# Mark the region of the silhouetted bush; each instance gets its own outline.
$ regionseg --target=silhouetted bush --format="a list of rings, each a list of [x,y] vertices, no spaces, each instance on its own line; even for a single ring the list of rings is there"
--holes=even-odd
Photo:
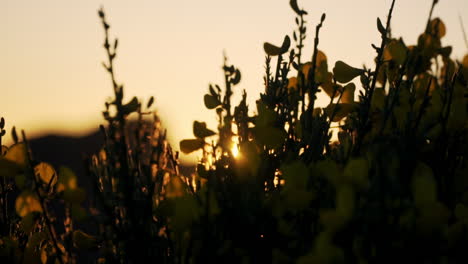
[[[203,99],[206,107],[215,111],[218,118],[218,128],[212,130],[203,122],[194,121],[193,138],[180,141],[181,152],[203,151],[195,174],[185,176],[179,173],[177,155],[166,141],[166,132],[161,130],[159,119],[149,109],[153,102],[152,97],[145,106],[135,97],[126,104],[123,100],[123,86],[116,81],[113,65],[118,41],[110,41],[104,11],[99,11],[105,31],[104,47],[109,59],[104,66],[110,74],[115,98],[105,104],[104,116],[108,124],[100,127],[106,144],[89,162],[89,176],[93,177],[97,199],[90,208],[82,208],[85,192],[77,186],[75,177],[69,169],[61,168],[58,173],[48,164],[35,162],[29,157],[26,137],[21,143],[14,132],[15,144],[9,148],[3,147],[0,162],[2,206],[1,257],[10,262],[79,263],[83,253],[94,256],[99,263],[137,263],[141,262],[176,263],[369,263],[466,263],[468,241],[468,55],[460,62],[450,58],[452,47],[440,45],[446,29],[441,19],[430,17],[437,1],[433,1],[426,28],[415,45],[408,45],[401,39],[392,38],[390,27],[394,0],[384,24],[377,18],[377,29],[382,42],[373,46],[376,52],[374,68],[356,68],[338,60],[330,72],[325,53],[319,49],[319,32],[326,22],[325,13],[316,27],[312,59],[304,62],[302,56],[307,30],[305,22],[306,11],[299,8],[295,0],[289,2],[296,15],[297,30],[293,34],[294,48],[288,35],[281,45],[263,44],[266,55],[265,90],[256,102],[256,115],[249,111],[245,90],[240,102],[234,103],[231,98],[241,78],[240,70],[224,62],[224,86],[211,85]],[[92,221],[98,230],[91,235],[73,227],[74,220]],[[328,95],[330,102],[326,107],[316,107],[317,94],[322,91]],[[15,202],[15,215],[6,196],[16,190],[21,191]],[[129,114],[137,116],[136,126],[128,128]],[[3,118],[0,128],[5,135]]]

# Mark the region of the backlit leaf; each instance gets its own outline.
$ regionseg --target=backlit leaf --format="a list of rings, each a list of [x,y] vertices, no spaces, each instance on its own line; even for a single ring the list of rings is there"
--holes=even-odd
[[[34,167],[35,175],[44,183],[51,186],[52,188],[57,182],[57,175],[54,168],[49,164],[44,162],[40,163]]]
[[[25,167],[27,164],[27,155],[28,155],[26,147],[24,143],[18,143],[10,147],[10,148],[4,157],[5,159],[13,162],[22,167]]]
[[[364,72],[362,69],[359,69],[352,67],[341,61],[337,61],[334,68],[333,69],[334,76],[337,81],[342,83],[346,83],[350,81]]]
[[[133,97],[131,101],[124,105],[122,105],[122,113],[123,115],[127,115],[129,114],[137,111],[140,105],[140,104],[137,98],[135,97]]]
[[[196,138],[203,138],[211,136],[216,134],[215,132],[209,129],[207,129],[207,126],[205,122],[202,122],[194,121],[193,128],[193,132]]]
[[[57,192],[59,192],[63,191],[67,189],[71,189],[72,190],[77,188],[77,178],[73,171],[69,168],[63,166],[59,168],[58,181],[57,188]]]
[[[354,103],[354,94],[356,87],[354,83],[350,83],[343,87],[343,94],[341,98],[341,103]]]
[[[213,109],[221,105],[221,102],[216,97],[212,95],[207,94],[204,96],[204,100],[205,106],[209,109]]]
[[[15,203],[15,207],[16,211],[19,216],[23,217],[30,213],[35,212],[42,212],[42,208],[38,198],[37,195],[32,192],[28,190],[26,190],[21,193],[17,198]]]
[[[302,10],[298,7],[297,0],[290,0],[290,5],[294,12],[298,15],[307,15],[307,12],[304,10]]]
[[[430,27],[431,33],[438,37],[439,39],[445,36],[446,34],[446,29],[445,25],[441,19],[439,18],[433,18],[430,23]]]
[[[203,139],[197,138],[199,139],[190,139],[182,140],[180,143],[180,148],[183,153],[188,154],[194,151],[201,149],[204,145],[205,143]]]
[[[274,45],[267,42],[264,43],[264,49],[266,53],[270,56],[275,56],[280,55],[288,51],[291,43],[290,40],[289,36],[286,35],[280,48]]]
[[[392,60],[401,65],[404,63],[407,55],[407,49],[401,40],[393,40],[385,47],[384,52],[384,60]]]
[[[386,30],[381,21],[380,18],[377,18],[377,26],[378,30],[382,35],[386,34]]]
[[[381,110],[384,108],[385,104],[385,92],[383,88],[375,88],[371,101],[371,109],[375,111],[376,110]]]
[[[332,120],[333,122],[337,122],[349,115],[349,114],[357,109],[357,107],[355,104],[347,103],[343,103],[339,104],[329,104],[324,110],[328,117],[333,118]]]

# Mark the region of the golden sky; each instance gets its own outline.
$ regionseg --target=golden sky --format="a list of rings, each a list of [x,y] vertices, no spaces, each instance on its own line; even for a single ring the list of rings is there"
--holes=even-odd
[[[243,78],[236,91],[238,96],[243,88],[247,90],[250,108],[255,109],[255,101],[263,90],[264,55],[263,41],[280,44],[285,34],[291,35],[295,28],[294,13],[289,7],[289,0],[174,0],[170,1],[150,0],[79,0],[0,0],[0,115],[6,118],[8,131],[12,125],[26,130],[30,136],[53,132],[83,134],[97,128],[103,121],[101,112],[104,108],[104,101],[113,94],[108,75],[100,64],[106,59],[103,44],[103,31],[96,13],[100,6],[104,7],[111,26],[111,35],[120,38],[116,66],[117,79],[124,84],[127,99],[134,95],[146,100],[154,94],[156,106],[170,137],[173,146],[177,149],[180,139],[192,137],[192,120],[206,121],[215,129],[215,113],[204,108],[203,97],[210,83],[222,84],[223,49],[227,54],[230,62],[240,68]],[[324,11],[327,15],[321,34],[319,48],[327,54],[330,68],[338,58],[357,68],[363,64],[371,67],[374,54],[371,43],[379,43],[379,34],[376,27],[376,17],[385,21],[391,0],[297,0],[308,12],[308,35],[304,60],[310,57],[315,25]],[[393,36],[402,36],[408,45],[416,43],[417,37],[424,29],[432,0],[397,0],[392,22]],[[434,17],[441,17],[448,29],[442,45],[453,45],[453,57],[461,59],[467,52],[459,20],[460,15],[468,31],[468,0],[440,0],[434,12]]]

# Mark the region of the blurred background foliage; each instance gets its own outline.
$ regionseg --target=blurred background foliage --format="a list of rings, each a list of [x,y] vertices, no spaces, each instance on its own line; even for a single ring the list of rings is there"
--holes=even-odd
[[[8,263],[137,263],[141,262],[188,263],[219,261],[226,263],[386,263],[400,262],[423,263],[465,263],[468,238],[468,54],[460,61],[451,59],[452,47],[440,44],[447,30],[442,20],[431,16],[438,1],[433,1],[425,30],[414,45],[393,37],[390,27],[395,1],[391,4],[386,21],[377,18],[376,29],[382,41],[372,45],[376,54],[373,68],[351,66],[341,60],[329,67],[325,49],[320,48],[320,30],[326,27],[326,15],[322,15],[317,25],[311,27],[306,24],[307,12],[294,0],[289,5],[296,15],[294,32],[280,43],[264,43],[265,59],[264,89],[253,108],[247,104],[247,93],[243,90],[240,102],[233,102],[232,97],[241,79],[241,71],[225,59],[223,70],[224,83],[210,85],[202,103],[216,114],[218,127],[210,129],[204,121],[193,121],[193,138],[181,141],[179,146],[183,154],[203,150],[195,171],[181,173],[177,153],[167,142],[167,135],[152,107],[154,101],[152,97],[145,103],[136,97],[124,102],[124,87],[117,80],[114,69],[118,40],[109,38],[110,27],[101,8],[98,13],[105,31],[104,46],[108,60],[102,64],[110,76],[114,95],[105,105],[103,115],[108,124],[101,126],[103,147],[85,160],[87,180],[92,184],[83,189],[72,169],[35,160],[24,132],[19,138],[14,128],[11,134],[14,142],[11,147],[2,146],[0,162],[1,198],[1,222],[0,257]],[[304,39],[313,34],[312,58],[303,58]],[[319,108],[315,103],[320,90],[329,96],[329,105]],[[1,137],[6,136],[4,119],[0,121]]]

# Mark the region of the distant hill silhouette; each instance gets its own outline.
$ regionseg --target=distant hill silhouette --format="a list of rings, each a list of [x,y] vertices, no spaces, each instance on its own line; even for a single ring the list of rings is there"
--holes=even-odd
[[[66,166],[72,169],[77,174],[79,185],[88,190],[93,190],[92,179],[86,174],[86,158],[97,153],[102,147],[104,143],[104,138],[100,131],[97,130],[87,135],[80,137],[57,135],[48,135],[31,139],[29,143],[35,160],[49,163],[57,169],[61,166]],[[178,167],[181,174],[188,176],[195,171],[193,166],[182,164]]]

